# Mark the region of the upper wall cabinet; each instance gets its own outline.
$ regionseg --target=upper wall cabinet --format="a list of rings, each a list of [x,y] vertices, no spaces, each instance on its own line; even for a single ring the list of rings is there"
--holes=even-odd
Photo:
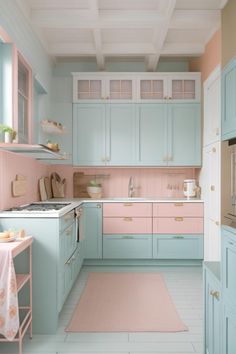
[[[222,140],[227,140],[236,137],[236,99],[235,101],[236,93],[236,57],[224,68],[222,75]]]
[[[73,73],[73,102],[76,103],[99,102],[104,100],[115,103],[116,102],[147,102],[145,103],[165,101],[169,100],[179,102],[196,102],[200,101],[200,73],[191,73],[187,72],[179,73],[107,73]]]
[[[200,101],[200,74],[196,73],[183,73],[179,74],[173,73],[164,73],[162,74],[143,74],[142,76],[137,74],[137,100],[143,102],[168,101],[185,102],[193,102]]]
[[[109,76],[95,73],[93,74],[83,73],[78,74],[74,74],[73,83],[73,102],[75,103],[84,102],[82,103],[93,102],[100,102],[105,100],[111,102],[130,102],[134,101],[135,97],[135,80],[133,76],[127,75],[120,75],[109,73]]]

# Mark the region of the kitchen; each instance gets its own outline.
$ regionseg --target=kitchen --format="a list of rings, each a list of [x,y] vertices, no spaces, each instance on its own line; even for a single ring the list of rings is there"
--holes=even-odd
[[[0,231],[11,229],[22,230],[33,236],[32,253],[32,296],[33,338],[23,342],[23,352],[67,353],[72,352],[169,353],[218,353],[235,353],[235,307],[233,298],[235,282],[233,276],[228,274],[223,263],[230,259],[228,266],[233,267],[233,229],[228,226],[222,232],[220,224],[229,225],[232,221],[223,217],[233,213],[232,204],[229,177],[232,171],[235,132],[234,99],[235,44],[230,40],[235,29],[234,19],[236,11],[234,1],[163,1],[159,0],[118,2],[101,0],[97,1],[12,1],[0,1],[1,124],[14,128],[17,133],[14,143],[0,142]],[[86,293],[87,278],[98,274],[111,273],[114,279],[122,273],[162,275],[182,321],[189,328],[175,333],[171,330],[150,330],[149,319],[144,330],[137,329],[133,323],[128,331],[117,327],[117,322],[127,320],[128,315],[118,320],[110,330],[87,329],[66,331],[82,291],[81,304]],[[54,175],[57,187],[41,200],[55,195],[53,210],[45,210],[46,206],[36,204],[36,210],[9,210],[40,201],[39,181]],[[184,195],[183,180],[196,180],[200,197],[190,193],[188,198]],[[0,352],[17,352],[17,344],[0,343]],[[15,263],[16,271],[25,272],[26,258],[24,254]],[[79,316],[91,316],[85,302]],[[87,188],[89,184],[98,193],[90,198]],[[23,288],[18,301],[29,300]],[[218,319],[211,312],[216,306],[221,314]],[[230,291],[225,288],[225,273],[229,279]],[[108,313],[104,310],[101,322],[105,321]],[[205,292],[204,315],[202,293],[203,287]],[[205,275],[202,280],[202,260]],[[222,284],[218,276],[221,267]]]

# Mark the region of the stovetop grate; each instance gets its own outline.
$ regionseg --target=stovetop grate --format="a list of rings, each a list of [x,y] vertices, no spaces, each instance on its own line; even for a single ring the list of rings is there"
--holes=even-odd
[[[32,203],[30,204],[12,208],[5,210],[8,211],[48,211],[59,210],[71,204],[69,203]]]

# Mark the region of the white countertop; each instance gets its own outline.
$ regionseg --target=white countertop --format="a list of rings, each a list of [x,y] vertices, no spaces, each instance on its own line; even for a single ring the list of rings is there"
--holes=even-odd
[[[181,198],[167,198],[169,197],[155,198],[134,198],[123,197],[121,198],[107,198],[95,199],[87,198],[89,199],[79,198],[54,198],[43,202],[51,202],[56,203],[54,202],[62,203],[67,202],[72,203],[65,207],[60,210],[51,211],[29,211],[31,212],[23,211],[0,211],[0,218],[6,217],[9,218],[57,218],[62,216],[74,209],[77,208],[84,203],[116,203],[120,202],[145,203],[145,202],[150,203],[163,203],[167,202],[172,203],[176,203],[180,202],[181,203],[185,202],[189,203],[204,203],[203,199],[191,198],[193,199]]]

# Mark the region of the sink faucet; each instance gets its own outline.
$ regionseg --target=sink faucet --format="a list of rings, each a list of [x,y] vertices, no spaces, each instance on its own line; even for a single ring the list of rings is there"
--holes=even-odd
[[[135,187],[134,189],[133,177],[132,176],[129,178],[128,191],[128,197],[133,197],[134,191]]]

